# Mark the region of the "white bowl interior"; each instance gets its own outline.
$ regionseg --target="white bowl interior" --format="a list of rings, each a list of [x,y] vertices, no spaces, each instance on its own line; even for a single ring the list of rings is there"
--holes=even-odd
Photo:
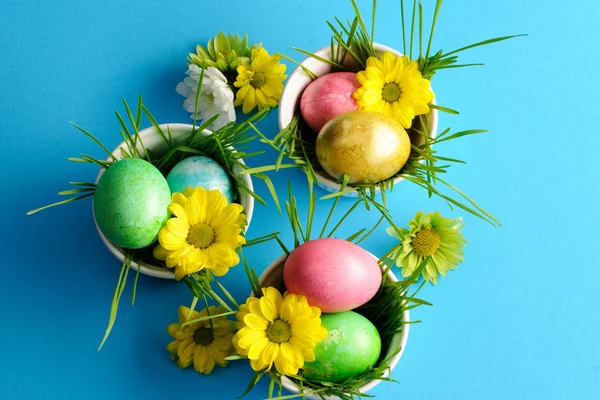
[[[393,369],[398,363],[404,351],[408,338],[410,324],[406,323],[410,321],[409,310],[405,310],[402,319],[405,323],[401,333],[394,335],[387,350],[383,358],[387,359],[391,357],[390,362],[390,368]],[[284,288],[283,271],[284,266],[287,256],[284,254],[271,263],[258,278],[262,287],[268,287],[272,286],[281,290]],[[283,376],[282,385],[289,391],[295,394],[300,393],[300,389],[289,379]],[[365,393],[383,381],[379,380],[372,380],[360,388],[360,393]],[[399,281],[390,270],[387,276],[388,281],[394,282]],[[318,395],[305,392],[305,398],[310,399],[321,399]],[[386,371],[384,377],[388,376],[390,371]],[[374,259],[378,258],[371,254]]]
[[[282,130],[289,125],[293,118],[299,110],[299,105],[302,94],[312,80],[299,65],[289,77],[284,87],[279,107],[278,116],[279,128]],[[326,63],[311,57],[308,57],[300,64],[311,71],[318,77],[328,74],[332,71],[332,66]],[[328,176],[323,176],[317,173],[316,175],[319,186],[331,193],[336,193],[340,191],[341,185]],[[426,128],[431,138],[435,138],[437,133],[438,125],[438,111],[432,108],[426,116]],[[374,47],[378,55],[388,51],[400,56],[403,55],[396,50],[384,45],[374,43]],[[327,46],[313,53],[323,58],[329,59],[331,54],[331,47]],[[358,192],[352,192],[344,196],[352,197],[356,197]],[[394,184],[399,183],[404,178],[398,177],[394,179]],[[435,99],[431,102],[436,105]]]
[[[159,135],[153,126],[139,131],[139,136],[146,148],[151,151],[159,153],[166,151],[167,147],[164,141]],[[174,279],[174,271],[158,265],[154,265],[144,262],[131,262],[131,268],[137,271],[139,266],[140,273],[155,277],[167,279]],[[164,124],[159,126],[165,134],[169,127],[175,145],[182,143],[191,133],[194,127],[188,124]],[[249,194],[244,192],[239,194],[239,202],[243,207],[246,215],[247,223],[245,230],[247,231],[252,218],[254,206],[254,198]],[[94,215],[94,220],[99,235],[106,246],[113,255],[122,262],[125,260],[125,250],[111,242],[100,230]],[[122,148],[128,149],[123,141],[112,153],[117,159],[123,159]],[[250,175],[246,174],[239,175],[249,189],[253,191],[253,185]],[[212,133],[206,129],[198,133],[202,136],[207,136]],[[98,174],[95,183],[97,184],[105,170],[103,168]],[[142,146],[138,143],[137,147],[141,154],[144,155]],[[234,167],[233,172],[237,174],[241,171],[239,167]],[[110,157],[107,161],[111,161]]]

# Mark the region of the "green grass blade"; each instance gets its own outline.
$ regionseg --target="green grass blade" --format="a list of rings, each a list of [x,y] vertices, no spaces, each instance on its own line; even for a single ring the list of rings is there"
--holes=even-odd
[[[95,193],[91,192],[93,193],[88,193],[84,195],[64,200],[51,204],[32,210],[26,213],[27,216],[31,215],[43,210],[56,206],[65,204],[85,198],[93,195]]]
[[[518,34],[516,35],[506,36],[494,38],[486,40],[473,44],[460,48],[444,54],[442,57],[444,57],[473,48],[482,46],[511,39],[513,38],[520,37],[529,36],[526,34]]]
[[[295,64],[301,68],[303,72],[313,80],[317,79],[318,78],[316,74],[306,67],[299,62],[288,56],[282,53],[276,53],[276,55],[278,55],[282,58],[287,60]]]
[[[402,30],[403,50],[403,54],[406,54],[406,40],[405,21],[404,4],[404,0],[400,0],[401,12],[401,24]]]
[[[141,267],[138,262],[138,265],[134,281],[132,291],[131,306],[134,306],[137,290],[137,288],[140,272]]]
[[[417,6],[417,0],[414,0],[413,4],[412,17],[411,27],[410,44],[410,49],[409,58],[412,59],[413,49],[414,35],[415,25],[415,21]]]
[[[69,182],[69,184],[79,186],[96,187],[96,184],[94,183],[84,182],[76,181],[72,181],[74,182]]]
[[[474,129],[470,130],[467,130],[459,132],[452,134],[453,135],[446,136],[440,140],[434,140],[434,143],[437,144],[447,141],[451,140],[465,136],[489,132],[488,130],[478,129]]]
[[[458,111],[445,107],[437,105],[431,104],[429,104],[429,107],[444,112],[451,114],[455,114],[456,115],[460,114]]]
[[[291,48],[307,56],[328,64],[340,69],[345,69],[343,66],[337,63],[327,59],[305,50],[299,48],[293,47]]]
[[[436,25],[439,14],[443,1],[444,0],[437,0],[436,3],[432,25],[428,44],[425,59],[429,59],[430,52],[433,38]]]
[[[91,139],[107,153],[114,161],[118,161],[117,159],[108,148],[107,148],[93,135],[78,125],[71,121],[68,122],[71,124]]]
[[[111,306],[108,325],[103,338],[99,346],[98,351],[102,348],[110,333],[116,319],[120,298],[126,285],[127,277],[131,260],[128,256],[124,261],[122,265],[121,271],[115,289]]]
[[[61,195],[67,195],[80,193],[87,192],[93,192],[95,191],[95,187],[90,187],[86,188],[72,189],[70,190],[62,191],[57,194]]]

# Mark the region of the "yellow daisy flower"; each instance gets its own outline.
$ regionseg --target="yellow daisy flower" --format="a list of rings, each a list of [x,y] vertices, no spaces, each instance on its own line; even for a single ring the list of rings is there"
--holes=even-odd
[[[440,212],[424,213],[419,211],[409,223],[409,229],[401,228],[399,234],[393,227],[387,228],[387,233],[401,241],[400,247],[394,253],[392,257],[396,259],[396,265],[402,268],[401,272],[404,277],[411,276],[423,261],[429,256],[429,261],[422,273],[424,280],[437,284],[438,274],[445,276],[451,270],[455,270],[457,265],[465,260],[463,249],[467,242],[460,230],[465,226],[461,218],[444,218]]]
[[[234,203],[228,205],[226,198],[217,190],[209,191],[201,187],[194,189],[189,187],[182,193],[173,193],[170,210],[174,217],[169,219],[158,235],[159,244],[154,250],[153,254],[156,259],[165,260],[168,268],[175,268],[175,277],[178,281],[187,275],[207,268],[214,274],[220,276],[225,275],[231,266],[239,264],[239,258],[235,249],[246,242],[241,233],[245,218],[242,206]]]
[[[296,375],[299,369],[303,367],[305,361],[310,362],[316,360],[313,351],[316,344],[327,337],[328,331],[321,325],[320,308],[309,306],[304,296],[286,293],[283,297],[277,289],[271,287],[262,289],[264,295],[260,299],[252,297],[241,307],[236,315],[238,331],[233,338],[233,344],[240,355],[247,356],[250,360],[250,364],[255,371],[269,370],[274,364],[277,371],[284,375]]]
[[[264,108],[277,106],[283,90],[283,82],[286,77],[285,73],[286,67],[284,64],[280,64],[280,57],[276,55],[270,56],[264,48],[260,47],[252,50],[250,65],[241,65],[237,67],[238,76],[234,84],[235,87],[240,88],[236,95],[235,106],[242,105],[242,110],[245,115],[257,106],[261,110]]]
[[[199,312],[191,310],[187,307],[180,306],[178,312],[179,322],[168,325],[167,331],[175,340],[167,345],[167,350],[172,353],[171,358],[177,361],[177,365],[181,368],[186,368],[193,364],[195,370],[200,373],[210,374],[216,364],[223,367],[227,364],[226,358],[232,346],[232,340],[234,328],[234,322],[228,320],[222,316],[194,323],[187,325],[183,325],[186,321],[190,321],[210,315],[217,315],[225,312],[224,308],[211,306]]]
[[[371,56],[367,61],[367,69],[357,73],[357,80],[362,86],[355,91],[353,95],[360,109],[379,112],[392,117],[405,128],[409,129],[415,116],[429,113],[429,106],[435,95],[430,89],[430,81],[423,78],[416,62],[411,60],[406,56],[397,56],[390,52],[382,54],[381,60]]]

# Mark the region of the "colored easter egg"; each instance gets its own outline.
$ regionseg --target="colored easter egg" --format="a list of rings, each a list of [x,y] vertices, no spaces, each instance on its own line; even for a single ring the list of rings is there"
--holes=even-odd
[[[363,374],[376,365],[381,353],[381,341],[380,336],[376,328],[368,319],[353,311],[331,314],[322,314],[321,323],[328,331],[328,337],[323,341],[318,343],[314,349],[315,361],[305,363],[301,373],[303,377],[311,380],[340,383]]]
[[[318,133],[327,122],[341,114],[359,109],[352,95],[361,85],[356,78],[356,73],[350,72],[337,72],[324,75],[309,84],[302,95],[300,105],[302,115],[307,124],[316,132]]]
[[[200,186],[208,190],[219,190],[227,199],[230,204],[234,199],[234,195],[233,186],[227,173],[223,167],[217,162],[209,157],[201,156],[192,156],[181,161],[171,170],[167,176],[167,181],[172,193],[179,192],[183,192],[187,187],[191,187],[195,188]]]
[[[402,126],[384,114],[362,110],[345,113],[328,122],[320,132],[316,140],[316,153],[321,166],[332,176],[337,179],[345,173],[350,177],[349,184],[369,184],[376,183],[394,176],[405,164],[410,156],[411,148],[410,138]]]
[[[171,195],[168,184],[159,170],[147,161],[135,158],[127,158],[119,161],[110,166],[103,174],[98,182],[94,196],[93,210],[95,219],[100,230],[108,239],[117,245],[125,248],[134,249],[146,247],[156,241],[159,230],[166,222],[170,214],[168,209],[171,199]]]
[[[376,294],[380,286],[382,278],[382,272],[375,258],[369,253],[360,247],[348,241],[332,238],[321,238],[304,243],[295,249],[286,260],[283,271],[285,286],[290,293],[304,295],[310,305],[319,307],[324,313],[340,312],[350,310],[365,304]]]

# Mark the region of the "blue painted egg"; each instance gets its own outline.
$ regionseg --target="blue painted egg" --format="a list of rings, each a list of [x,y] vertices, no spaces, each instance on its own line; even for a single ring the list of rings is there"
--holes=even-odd
[[[228,203],[232,202],[234,198],[233,186],[227,173],[223,167],[217,162],[209,157],[201,156],[192,156],[181,161],[171,170],[167,177],[167,182],[172,193],[179,192],[183,192],[187,187],[191,187],[195,188],[200,186],[208,190],[219,190],[227,199]]]

